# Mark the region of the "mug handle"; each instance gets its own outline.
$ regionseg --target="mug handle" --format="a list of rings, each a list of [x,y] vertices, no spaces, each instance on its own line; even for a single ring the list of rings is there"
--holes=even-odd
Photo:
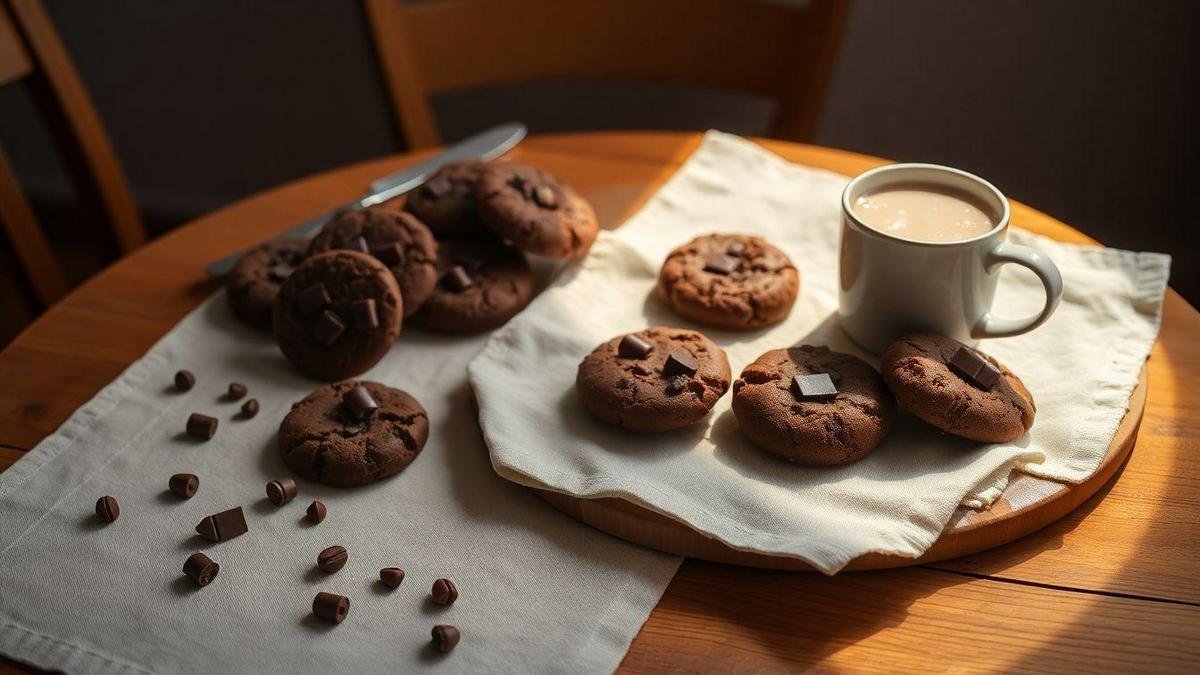
[[[973,338],[994,338],[1014,336],[1031,331],[1046,321],[1053,313],[1060,302],[1063,291],[1063,284],[1060,271],[1050,258],[1041,252],[1029,247],[1007,243],[1000,243],[988,253],[984,260],[985,267],[990,272],[1000,265],[1010,263],[1022,265],[1036,274],[1042,283],[1046,294],[1046,301],[1041,312],[1032,316],[1019,319],[1003,318],[996,317],[990,312],[984,315],[970,333]]]

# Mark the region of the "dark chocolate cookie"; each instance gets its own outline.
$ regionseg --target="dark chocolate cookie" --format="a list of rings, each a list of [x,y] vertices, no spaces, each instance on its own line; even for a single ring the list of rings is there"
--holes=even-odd
[[[300,369],[321,379],[333,381],[359,374],[370,368],[386,354],[400,333],[403,302],[393,274],[382,263],[368,255],[350,251],[337,250],[310,257],[296,269],[280,289],[273,316],[275,336],[283,354]]]
[[[478,333],[501,326],[527,305],[533,296],[534,280],[531,268],[522,253],[499,242],[486,243],[457,241],[441,243],[439,251],[440,282],[415,318],[420,324],[433,331],[454,334]]]
[[[475,205],[475,195],[480,176],[487,164],[479,161],[464,161],[447,164],[437,171],[419,188],[408,195],[405,209],[426,225],[437,239],[473,239],[490,238],[494,236],[483,224]]]
[[[759,446],[792,461],[815,465],[841,465],[859,460],[877,446],[891,430],[895,415],[895,403],[875,369],[857,357],[820,347],[805,345],[769,351],[747,366],[733,386],[733,410],[743,434]]]
[[[657,294],[677,312],[688,319],[711,326],[739,330],[753,329],[780,321],[788,314],[797,296],[799,288],[799,274],[789,258],[782,251],[759,238],[745,235],[711,234],[699,237],[671,252],[663,263],[657,285]]]
[[[598,223],[593,208],[571,188],[546,172],[531,166],[514,163],[495,163],[487,166],[480,177],[477,192],[477,205],[484,223],[494,232],[522,250],[549,257],[575,259],[583,257],[597,237]]]
[[[951,338],[937,334],[921,333],[906,336],[888,346],[881,357],[881,369],[884,379],[902,406],[917,417],[945,432],[972,440],[984,442],[1007,442],[1023,436],[1033,424],[1036,411],[1034,400],[1019,378],[996,360]]]
[[[584,406],[599,419],[614,425],[635,431],[662,431],[686,427],[703,419],[730,386],[731,375],[729,363],[723,350],[703,335],[695,331],[662,327],[654,327],[634,333],[615,337],[599,346],[583,359],[577,371],[576,388]]]
[[[241,257],[226,278],[225,283],[228,302],[235,315],[244,322],[265,331],[271,332],[273,307],[280,287],[294,269],[305,257],[308,243],[301,240],[270,241],[251,249]]]
[[[303,478],[335,486],[359,486],[397,473],[413,461],[423,448],[429,433],[428,417],[422,406],[406,392],[374,382],[347,381],[322,386],[294,405],[281,424],[278,437],[279,449],[286,464]],[[366,399],[356,390],[360,385],[368,395]]]
[[[437,244],[427,227],[410,214],[401,211],[391,205],[381,205],[370,208],[348,212],[327,224],[313,239],[309,248],[310,255],[338,249],[354,250],[372,255],[391,270],[400,288],[406,317],[416,312],[432,291],[437,279]]]

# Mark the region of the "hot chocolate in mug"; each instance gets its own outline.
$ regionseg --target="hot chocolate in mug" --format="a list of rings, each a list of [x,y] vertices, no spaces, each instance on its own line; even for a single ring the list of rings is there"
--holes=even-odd
[[[970,173],[938,165],[909,163],[889,165],[870,170],[852,179],[843,192],[839,276],[839,315],[843,328],[858,344],[875,353],[882,352],[892,341],[909,332],[924,331],[939,333],[973,345],[980,339],[1012,336],[1031,331],[1050,317],[1060,301],[1063,287],[1059,270],[1049,258],[1035,249],[1005,242],[1011,211],[1006,197],[990,183]],[[996,317],[991,310],[1001,266],[1011,262],[1032,270],[1042,282],[1046,296],[1042,311],[1032,316],[1020,318]]]

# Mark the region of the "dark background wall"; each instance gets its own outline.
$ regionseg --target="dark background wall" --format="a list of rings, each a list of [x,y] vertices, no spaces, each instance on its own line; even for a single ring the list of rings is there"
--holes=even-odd
[[[1194,230],[1200,207],[1200,143],[1195,132],[1200,3],[1183,0],[860,1],[853,8],[816,142],[896,159],[946,162],[987,176],[1010,196],[1042,209],[1110,245],[1174,254],[1172,284],[1195,303],[1200,299],[1200,250]],[[46,4],[94,99],[152,228],[158,232],[262,188],[338,165],[403,150],[380,79],[361,3],[354,0],[205,0],[115,1],[47,0]],[[589,128],[720,128],[739,133],[765,134],[772,109],[770,102],[734,94],[632,83],[561,82],[454,94],[435,101],[448,140],[501,120],[522,119],[535,131]],[[57,245],[67,250],[69,273],[78,280],[95,272],[114,252],[101,230],[77,210],[73,193],[26,91],[13,85],[0,90],[0,136]],[[0,251],[0,267],[12,263]]]

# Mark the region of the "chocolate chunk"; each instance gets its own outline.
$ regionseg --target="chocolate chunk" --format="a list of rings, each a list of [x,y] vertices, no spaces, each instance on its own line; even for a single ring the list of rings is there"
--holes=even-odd
[[[726,255],[739,258],[745,254],[745,245],[741,242],[733,242],[726,248]]]
[[[327,512],[327,508],[324,503],[318,500],[314,500],[309,506],[306,511],[306,517],[308,521],[314,524],[319,524],[326,518]]]
[[[534,188],[533,193],[533,199],[539,206],[549,209],[555,209],[557,206],[557,196],[553,188],[548,185],[542,184]]]
[[[292,265],[284,263],[280,263],[272,266],[267,273],[269,279],[277,283],[282,283],[290,276],[294,269]]]
[[[439,652],[447,653],[454,649],[460,640],[461,636],[459,629],[452,625],[435,625],[431,631],[432,643]]]
[[[370,248],[364,237],[360,236],[344,245],[343,249],[359,252],[366,254],[370,254]]]
[[[403,260],[404,254],[402,246],[396,243],[378,245],[371,248],[371,254],[385,265],[390,267],[398,264]]]
[[[210,541],[217,542],[227,541],[247,532],[248,529],[241,506],[239,506],[204,518],[196,527],[196,532]]]
[[[297,495],[297,487],[295,481],[290,478],[271,480],[266,486],[266,493],[269,500],[274,506],[281,506],[291,501]]]
[[[338,571],[344,567],[348,560],[348,551],[342,546],[335,545],[326,548],[319,553],[317,560],[317,566],[322,572],[331,573]]]
[[[653,350],[654,345],[648,341],[634,334],[628,334],[623,337],[618,346],[618,355],[623,358],[643,359]]]
[[[676,348],[669,355],[663,367],[662,374],[669,378],[678,375],[684,375],[689,376],[694,375],[698,368],[698,364],[696,360],[690,352],[683,348]]]
[[[323,283],[318,283],[299,292],[296,296],[295,301],[297,309],[302,316],[310,315],[323,308],[331,302],[330,297]]]
[[[116,520],[120,514],[120,508],[116,499],[111,496],[103,496],[97,500],[95,507],[95,511],[98,518],[103,522],[110,523]]]
[[[456,292],[462,292],[474,286],[474,282],[470,275],[464,267],[460,265],[455,265],[443,275],[442,282],[449,290]]]
[[[186,426],[186,430],[187,434],[198,439],[206,440],[210,439],[214,436],[218,426],[218,420],[214,417],[198,413],[194,413],[189,416]]]
[[[259,402],[255,399],[250,399],[245,402],[241,408],[241,413],[244,418],[252,418],[259,412],[260,406]]]
[[[668,395],[676,395],[683,392],[692,378],[687,375],[676,375],[668,379],[666,390]]]
[[[990,390],[1001,377],[1001,371],[989,362],[985,361],[983,366],[975,376],[975,381],[978,386],[984,390]]]
[[[838,392],[829,373],[815,373],[817,374],[798,375],[793,378],[791,385],[791,391],[798,400],[805,401],[829,401],[834,399]]]
[[[394,589],[400,586],[404,579],[405,575],[404,570],[398,567],[388,567],[380,570],[379,575],[382,582],[390,588]]]
[[[185,499],[191,498],[196,492],[198,488],[198,476],[188,473],[179,473],[171,476],[169,480],[169,489],[177,495]]]
[[[430,198],[437,198],[449,192],[453,187],[450,181],[444,177],[438,177],[425,183],[422,187],[422,191]]]
[[[727,275],[737,270],[740,265],[739,258],[724,254],[715,254],[707,260],[704,270],[711,273],[723,275]]]
[[[971,385],[983,390],[989,390],[998,380],[1001,372],[987,360],[968,347],[960,347],[948,363],[949,367],[953,370]]]
[[[371,330],[377,328],[379,323],[375,299],[367,299],[357,300],[349,306],[353,325],[358,329],[363,330]]]
[[[226,399],[233,401],[239,400],[247,394],[248,390],[246,386],[240,383],[230,383],[226,395]]]
[[[323,619],[336,623],[340,623],[346,618],[349,608],[349,601],[347,597],[330,593],[318,592],[313,603],[313,614]]]
[[[357,385],[344,394],[342,400],[342,405],[347,415],[356,420],[363,420],[369,417],[379,406],[365,386]]]
[[[334,344],[345,330],[345,325],[338,315],[326,309],[313,327],[313,336],[316,341],[323,346],[330,347]]]
[[[454,583],[448,579],[440,578],[433,583],[431,590],[432,599],[439,605],[449,605],[454,603],[459,596],[458,591]]]
[[[202,552],[196,552],[190,556],[186,561],[182,571],[187,576],[199,587],[207,586],[218,574],[220,566],[209,558]]]
[[[179,370],[174,377],[174,386],[179,391],[189,391],[194,385],[196,380],[195,376],[191,371],[185,370]]]

